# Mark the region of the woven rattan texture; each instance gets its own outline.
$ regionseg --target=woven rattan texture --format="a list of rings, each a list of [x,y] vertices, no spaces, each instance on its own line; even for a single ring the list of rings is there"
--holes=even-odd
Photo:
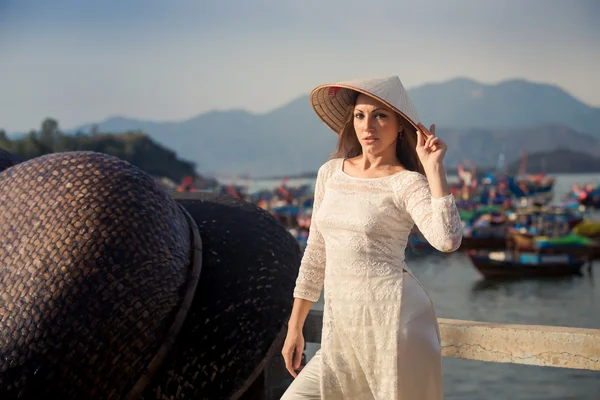
[[[143,399],[231,399],[234,394],[246,387],[251,377],[264,366],[262,362],[272,356],[280,357],[280,348],[273,354],[268,352],[289,316],[293,302],[293,291],[301,257],[299,246],[293,237],[265,211],[251,204],[226,197],[220,197],[207,193],[173,195],[188,198],[176,200],[185,207],[195,220],[202,236],[203,254],[203,265],[198,289],[181,334],[161,372],[157,374],[144,394]]]
[[[87,152],[73,152],[43,156],[21,163],[0,173],[0,399],[16,398],[117,399],[134,383],[160,346],[179,307],[188,274],[191,251],[189,227],[183,214],[171,197],[154,183],[151,177],[126,162],[103,154]]]

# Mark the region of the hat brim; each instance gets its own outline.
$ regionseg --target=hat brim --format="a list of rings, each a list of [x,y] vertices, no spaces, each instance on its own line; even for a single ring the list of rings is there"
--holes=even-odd
[[[185,321],[165,361],[148,384],[142,398],[156,398],[157,393],[170,397],[235,399],[253,383],[269,361],[281,351],[282,334],[293,305],[293,290],[302,255],[296,241],[269,213],[252,204],[226,196],[202,192],[183,193],[173,192],[170,196],[188,212],[197,225],[202,242],[202,272],[194,298]]]
[[[311,106],[319,118],[332,130],[339,135],[343,129],[347,115],[348,108],[353,102],[353,92],[366,95],[380,102],[398,114],[418,131],[419,127],[417,122],[413,120],[400,110],[382,98],[360,88],[344,84],[325,84],[316,87],[310,94],[310,100]]]

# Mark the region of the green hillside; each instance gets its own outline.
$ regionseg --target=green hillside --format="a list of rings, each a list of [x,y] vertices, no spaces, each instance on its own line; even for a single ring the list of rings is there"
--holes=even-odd
[[[46,154],[58,152],[75,151],[93,151],[112,155],[129,162],[155,177],[165,177],[178,182],[185,176],[191,175],[196,176],[195,163],[179,159],[175,152],[157,143],[146,134],[140,131],[127,131],[119,134],[105,133],[93,131],[87,134],[81,133],[70,135],[61,132],[56,120],[49,118],[44,120],[39,131],[32,131],[19,139],[11,139],[4,131],[0,129],[0,147],[21,157],[26,160]]]

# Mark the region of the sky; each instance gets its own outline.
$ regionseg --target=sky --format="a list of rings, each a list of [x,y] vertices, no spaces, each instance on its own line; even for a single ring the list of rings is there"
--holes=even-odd
[[[600,0],[410,0],[161,0],[0,0],[0,127],[11,133],[38,129],[44,117],[54,117],[65,130],[118,115],[155,121],[180,121],[211,110],[243,109],[258,113],[267,112],[310,92],[318,84],[371,76],[398,75],[406,88],[465,76],[490,85],[514,78],[558,85],[583,102],[600,108]]]

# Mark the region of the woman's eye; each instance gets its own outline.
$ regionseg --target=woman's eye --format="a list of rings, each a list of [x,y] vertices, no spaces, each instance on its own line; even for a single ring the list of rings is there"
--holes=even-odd
[[[380,118],[386,118],[387,116],[388,115],[381,113],[377,113],[379,114],[375,114],[374,117],[379,119]],[[364,114],[360,113],[357,113],[354,115],[356,119],[362,119],[364,118]]]

